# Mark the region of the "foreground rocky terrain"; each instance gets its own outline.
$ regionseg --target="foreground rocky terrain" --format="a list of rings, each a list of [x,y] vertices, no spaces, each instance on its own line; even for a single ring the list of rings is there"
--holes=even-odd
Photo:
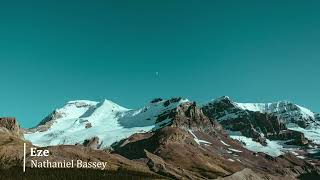
[[[320,163],[317,157],[318,144],[317,136],[308,132],[318,128],[319,122],[318,115],[292,103],[264,104],[244,104],[236,103],[226,96],[202,105],[180,98],[174,98],[167,100],[155,99],[141,109],[135,110],[124,108],[110,101],[97,102],[89,101],[70,101],[65,107],[55,110],[36,127],[31,129],[21,129],[14,118],[0,118],[0,166],[3,172],[14,172],[21,167],[23,159],[23,143],[27,143],[27,149],[33,146],[50,150],[49,158],[31,157],[27,154],[27,167],[30,167],[31,159],[59,161],[76,159],[107,162],[108,166],[103,172],[117,176],[117,172],[123,172],[136,179],[146,178],[151,179],[293,179],[317,177],[320,171]],[[96,173],[86,172],[93,178],[92,174],[101,175],[101,170],[95,169]],[[29,172],[36,169],[28,169]]]

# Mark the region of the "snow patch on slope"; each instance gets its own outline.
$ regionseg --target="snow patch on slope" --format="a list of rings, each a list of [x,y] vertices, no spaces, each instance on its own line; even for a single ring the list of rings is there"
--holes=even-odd
[[[202,143],[206,145],[207,144],[212,144],[209,142],[204,140],[198,139],[196,135],[191,131],[193,130],[188,130],[190,134],[191,134],[198,145],[202,145],[200,144]]]
[[[224,145],[229,147],[230,145],[221,140],[219,141]]]
[[[312,142],[316,144],[320,144],[320,129],[319,127],[315,127],[311,126],[307,128],[302,128],[296,125],[296,124],[291,123],[287,125],[287,127],[288,129],[300,132],[302,132],[307,139],[312,141]]]
[[[257,142],[252,140],[252,138],[249,138],[244,136],[240,136],[232,135],[233,136],[229,136],[233,139],[238,140],[244,143],[246,148],[251,151],[256,152],[262,152],[271,156],[275,156],[274,157],[284,154],[283,150],[284,150],[282,146],[275,141],[273,141],[267,140],[267,144],[268,145],[264,146]]]
[[[284,143],[284,141],[278,141],[266,140],[267,145],[265,146],[264,146],[259,143],[255,141],[251,138],[243,136],[241,133],[242,132],[234,131],[228,131],[228,133],[232,139],[234,139],[244,143],[244,147],[249,150],[255,152],[261,152],[267,154],[271,156],[276,157],[285,153],[292,150],[296,150],[296,148],[287,146]]]

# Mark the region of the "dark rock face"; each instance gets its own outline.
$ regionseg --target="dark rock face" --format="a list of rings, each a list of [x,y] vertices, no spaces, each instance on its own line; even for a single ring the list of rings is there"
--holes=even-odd
[[[83,143],[83,146],[88,147],[92,149],[99,149],[100,147],[99,138],[97,137],[93,137],[93,138],[85,140]]]
[[[156,123],[160,123],[166,120],[167,119],[172,119],[175,113],[175,110],[177,109],[174,109],[166,111],[161,114],[159,114],[156,120]]]
[[[182,98],[180,97],[176,98],[172,98],[164,102],[164,106],[166,107],[170,105],[171,103],[175,103],[180,101]]]
[[[19,129],[20,128],[15,118],[9,117],[4,117],[0,118],[0,127],[3,127],[11,131],[15,131]]]
[[[156,118],[156,123],[159,123],[167,119],[171,119],[172,121],[168,124],[165,125],[167,126],[178,127],[180,128],[196,130],[201,130],[214,132],[215,131],[223,131],[223,129],[221,125],[216,121],[215,120],[211,120],[203,113],[202,109],[197,106],[195,102],[186,102],[179,105],[175,108],[171,110],[164,112],[158,116],[157,120]],[[176,99],[173,101],[180,101],[180,99]]]
[[[284,123],[286,124],[290,123],[294,123],[298,125],[302,128],[305,128],[311,125],[320,125],[319,114],[314,114],[309,110],[299,106],[291,102],[285,101],[281,101],[273,103],[237,103],[232,101],[229,97],[225,96],[210,102],[202,107],[207,116],[214,117],[219,121],[232,118],[232,116],[241,115],[246,111],[250,111],[254,109],[253,111],[261,111],[261,113],[265,113],[276,116]]]
[[[304,137],[303,133],[295,132],[297,131],[288,130],[285,123],[287,121],[281,118],[283,117],[272,113],[265,113],[257,111],[251,111],[242,109],[234,102],[230,98],[226,97],[222,97],[217,101],[213,101],[202,107],[203,112],[211,119],[218,119],[219,123],[227,130],[232,131],[239,131],[244,136],[252,138],[263,145],[266,145],[266,138],[269,138],[273,140],[291,140],[292,145],[304,145],[308,144],[308,140]],[[298,107],[289,103],[287,105],[289,110],[295,111]],[[301,127],[307,126],[307,123],[301,123],[306,121],[295,121]],[[287,114],[284,112],[285,116]]]
[[[222,126],[216,121],[215,120],[211,120],[203,113],[202,109],[197,106],[195,102],[189,102],[179,105],[174,113],[172,126],[186,129],[197,130],[201,130],[207,132],[215,132],[220,131],[218,132],[223,132]]]
[[[3,131],[7,131],[14,135],[18,136],[19,137],[23,137],[23,133],[20,127],[20,126],[15,118],[9,117],[3,117],[1,118],[0,119],[0,129],[1,127]]]
[[[85,128],[87,129],[92,127],[92,124],[90,123],[86,123]]]
[[[24,129],[25,132],[30,133],[30,132],[33,133],[37,131],[42,132],[46,131],[53,125],[54,121],[55,120],[64,117],[62,116],[66,115],[56,110],[54,110],[54,111],[44,118],[36,127],[29,129]]]
[[[219,101],[216,101],[210,102],[206,105],[202,107],[203,112],[210,118],[214,119],[218,119],[217,120],[227,115],[228,114],[236,113],[240,112],[240,109],[237,108],[235,103],[228,97],[224,96],[219,99]]]
[[[286,130],[288,130],[287,129],[284,123],[277,117],[273,115],[258,112],[254,112],[246,111],[246,112],[231,120],[225,120],[220,122],[223,127],[231,131],[240,131],[244,136],[251,137],[258,142],[265,144],[265,137],[273,136],[275,140],[277,136],[281,131]]]
[[[269,135],[268,138],[272,140],[282,140],[286,141],[289,140],[291,140],[285,143],[288,145],[292,145],[303,146],[308,145],[309,142],[307,138],[306,139],[303,133],[291,130],[284,130],[277,134]]]
[[[316,114],[315,115],[315,121],[320,123],[320,114],[318,113]]]
[[[151,103],[155,103],[159,102],[163,100],[162,98],[156,98],[152,100],[151,99]]]
[[[203,107],[203,111],[206,115],[212,119],[218,118],[219,119],[226,117],[224,120],[220,121],[220,124],[226,129],[232,131],[240,131],[244,136],[253,138],[255,141],[259,142],[264,145],[266,144],[266,136],[270,135],[274,135],[278,134],[282,130],[286,130],[285,124],[277,117],[273,115],[257,112],[248,111],[237,108],[235,104],[228,98],[224,98],[218,103],[213,103]],[[227,118],[228,114],[226,113],[236,114],[229,119]]]
[[[64,114],[62,114],[56,110],[54,110],[54,111],[42,120],[38,125],[39,126],[41,125],[45,125],[47,122],[58,119],[63,117]]]
[[[307,172],[306,169],[312,168],[302,160],[292,156],[279,158],[270,156],[262,153],[253,153],[242,147],[240,143],[229,138],[223,130],[221,125],[212,118],[208,118],[204,113],[203,110],[191,102],[181,103],[176,109],[166,112],[163,119],[170,117],[172,120],[171,124],[154,132],[142,133],[137,133],[126,139],[114,144],[115,153],[119,154],[131,160],[137,160],[146,162],[148,167],[154,172],[175,179],[214,179],[218,177],[227,177],[236,172],[240,172],[247,168],[252,169],[256,174],[255,180],[260,177],[272,179],[278,179],[282,176],[288,176],[292,177]],[[266,127],[264,131],[274,134],[283,133],[282,129],[286,129],[276,119],[265,114],[257,114],[256,116],[269,121],[265,122],[262,120],[257,122],[258,125],[250,124],[250,128],[259,127],[260,122]],[[289,139],[294,136],[300,137],[298,133],[289,131],[287,134],[281,134],[283,139]],[[250,118],[246,120],[250,123]]]

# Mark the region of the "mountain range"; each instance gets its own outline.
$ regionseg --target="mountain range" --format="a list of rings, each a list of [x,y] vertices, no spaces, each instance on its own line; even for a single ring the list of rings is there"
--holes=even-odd
[[[320,138],[320,115],[306,108],[287,101],[282,101],[271,103],[239,103],[226,96],[201,104],[179,97],[165,100],[157,97],[139,109],[131,109],[123,107],[109,100],[99,102],[84,100],[70,101],[64,106],[55,110],[42,120],[36,127],[28,129],[22,129],[14,118],[1,118],[0,123],[0,133],[9,140],[2,140],[0,152],[3,161],[11,163],[2,164],[2,168],[19,165],[21,158],[21,153],[19,149],[12,153],[8,153],[5,149],[13,148],[26,141],[31,146],[50,148],[54,152],[51,158],[56,159],[77,157],[84,159],[88,158],[108,161],[110,166],[108,170],[117,171],[124,168],[132,171],[144,173],[160,179],[269,179],[297,179],[319,174],[320,170],[319,152]],[[12,143],[7,143],[11,139]]]

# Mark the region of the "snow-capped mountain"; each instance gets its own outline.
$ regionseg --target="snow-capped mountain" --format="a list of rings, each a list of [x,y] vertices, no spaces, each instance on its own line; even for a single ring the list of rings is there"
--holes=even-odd
[[[50,160],[58,161],[62,158],[69,160],[74,159],[103,161],[108,163],[107,170],[127,169],[131,171],[156,174],[161,175],[160,179],[168,178],[173,179],[214,179],[222,177],[241,179],[281,179],[286,176],[292,179],[301,175],[319,170],[320,161],[309,157],[296,149],[290,153],[282,154],[289,148],[284,148],[276,141],[267,139],[265,146],[241,134],[239,135],[246,144],[230,138],[218,121],[207,115],[204,107],[180,98],[175,98],[164,100],[158,98],[153,100],[145,106],[136,110],[131,110],[118,105],[108,100],[99,102],[87,101],[69,101],[65,106],[54,111],[36,127],[26,131],[25,136],[31,143],[12,135],[16,128],[11,128],[11,124],[16,124],[14,119],[6,118],[1,124],[11,133],[0,134],[4,148],[0,148],[0,156],[9,158],[1,158],[2,164],[8,164],[12,167],[22,163],[23,151],[20,147],[24,143],[28,143],[28,149],[34,145],[49,146],[45,148],[51,151]],[[274,127],[274,131],[283,132],[287,130],[285,126],[276,125],[279,118],[259,112],[248,111],[248,120],[257,120],[259,126],[253,126],[255,122],[245,123],[247,119],[242,119],[245,124],[252,125],[257,132],[263,134],[265,130],[256,127]],[[43,157],[27,157],[27,161],[34,160],[43,160]],[[111,148],[106,151],[100,150],[111,145]],[[236,119],[224,121],[229,122],[237,121]],[[282,138],[293,137],[287,134]],[[69,146],[59,145],[68,144]],[[266,131],[271,133],[270,129]],[[270,121],[271,125],[267,126]],[[266,137],[270,138],[270,134]]]
[[[320,144],[320,125],[319,116],[306,108],[295,104],[291,102],[283,101],[272,103],[239,103],[232,101],[229,97],[225,96],[214,100],[204,105],[202,108],[206,115],[212,119],[218,120],[223,127],[227,130],[232,138],[240,140],[246,144],[247,148],[251,149],[251,150],[264,152],[275,155],[279,155],[293,147],[302,146],[309,146],[317,148],[316,144]]]
[[[75,144],[96,144],[96,148],[103,148],[108,147],[136,133],[150,132],[172,124],[181,128],[189,130],[206,129],[207,123],[202,122],[207,117],[198,117],[201,121],[187,121],[178,118],[178,112],[183,113],[188,110],[181,110],[183,104],[190,101],[180,98],[174,98],[167,100],[163,100],[159,98],[153,100],[142,108],[136,109],[131,109],[125,108],[111,101],[107,100],[100,102],[81,100],[68,102],[64,107],[55,110],[44,119],[40,123],[37,127],[27,130],[24,138],[39,146],[44,146],[64,144],[74,145]],[[220,123],[225,130],[229,133],[230,137],[243,142],[246,148],[252,151],[263,152],[273,156],[278,156],[290,150],[296,150],[302,147],[310,147],[310,149],[316,149],[320,143],[320,134],[319,115],[303,107],[290,102],[284,101],[273,103],[238,103],[233,101],[228,97],[224,96],[201,106],[201,111],[196,111],[192,113],[203,114],[209,118],[215,125],[216,129],[221,129]]]
[[[213,106],[224,103],[225,111],[220,112],[216,114],[217,120],[222,121],[226,119],[230,119],[229,117],[233,116],[236,117],[239,110],[245,110],[254,112],[258,112],[272,114],[280,118],[287,124],[294,123],[304,128],[315,124],[313,123],[319,124],[319,121],[316,121],[316,117],[319,116],[314,113],[308,109],[288,101],[282,101],[271,103],[239,103],[232,101],[227,95],[222,97],[214,100],[205,105],[207,107]]]
[[[170,123],[170,118],[164,115],[176,107],[180,104],[189,100],[178,98],[173,98],[169,100],[156,99],[141,109],[133,110],[125,108],[111,101],[107,100],[100,102],[81,100],[68,102],[64,107],[56,110],[47,117],[35,128],[31,129],[25,134],[25,138],[34,144],[40,146],[44,146],[64,144],[80,144],[95,137],[99,138],[99,147],[108,147],[114,143],[135,133],[142,132],[146,132],[157,129]]]

